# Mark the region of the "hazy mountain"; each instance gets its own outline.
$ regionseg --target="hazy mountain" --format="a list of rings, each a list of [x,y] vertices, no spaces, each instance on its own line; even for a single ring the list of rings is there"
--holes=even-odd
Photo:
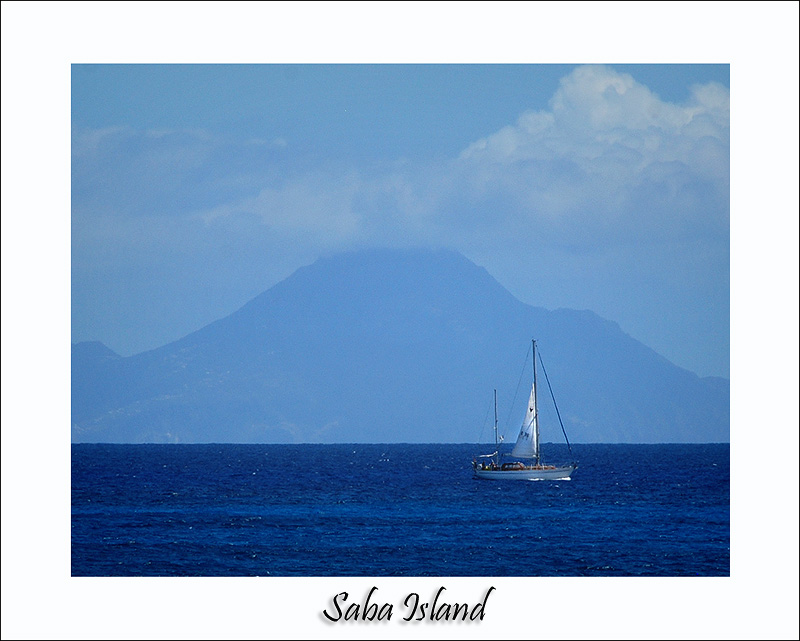
[[[318,260],[257,297],[231,315],[166,346],[130,357],[120,357],[97,342],[73,345],[73,442],[472,442],[491,439],[493,388],[498,390],[500,431],[513,440],[522,420],[531,378],[530,357],[525,361],[531,338],[536,338],[567,434],[572,442],[727,442],[729,438],[729,382],[725,379],[704,379],[676,366],[621,331],[617,325],[588,311],[538,309],[519,302],[484,270],[455,252],[419,250],[351,252]],[[546,386],[540,396],[543,441],[563,440]]]

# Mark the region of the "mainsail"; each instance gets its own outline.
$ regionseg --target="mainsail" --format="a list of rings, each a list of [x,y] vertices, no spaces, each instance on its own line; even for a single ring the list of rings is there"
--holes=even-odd
[[[512,456],[522,458],[533,458],[538,460],[539,456],[539,449],[538,438],[539,434],[538,425],[538,417],[535,382],[532,386],[527,411],[519,434],[515,445],[512,451]]]

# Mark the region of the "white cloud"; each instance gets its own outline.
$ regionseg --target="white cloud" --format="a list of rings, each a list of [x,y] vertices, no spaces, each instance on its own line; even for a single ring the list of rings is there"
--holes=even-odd
[[[277,237],[289,240],[301,240],[319,247],[335,247],[361,235],[362,220],[353,207],[354,200],[363,188],[358,175],[334,176],[326,174],[308,173],[281,186],[264,188],[257,195],[226,204],[201,213],[200,217],[209,225],[221,219],[233,219],[240,216],[250,219],[253,215]]]
[[[288,141],[282,137],[277,137],[277,138],[270,140],[259,138],[251,138],[245,143],[248,145],[256,146],[279,149],[286,148],[288,145]]]
[[[279,137],[234,143],[214,139],[202,132],[141,132],[109,130],[76,137],[74,170],[79,195],[82,175],[90,176],[93,200],[123,211],[157,214],[158,210],[210,222],[225,217],[231,226],[238,216],[249,216],[245,230],[256,215],[274,236],[330,249],[361,243],[469,242],[485,241],[488,228],[500,244],[524,227],[535,229],[539,242],[563,247],[596,249],[599,233],[606,245],[634,240],[667,241],[697,232],[727,234],[729,175],[729,91],[718,85],[695,86],[685,104],[666,103],[630,76],[601,65],[580,66],[562,80],[546,111],[523,112],[516,122],[468,146],[456,159],[433,166],[350,167],[346,158],[330,160],[323,168],[294,163],[287,171],[286,141]]]
[[[679,222],[708,217],[716,223],[719,234],[727,234],[729,174],[729,91],[718,85],[695,86],[690,100],[681,105],[663,102],[647,88],[636,83],[632,77],[604,66],[581,66],[562,80],[548,111],[522,113],[517,123],[471,145],[459,157],[456,169],[464,174],[459,184],[466,185],[474,196],[484,199],[489,195],[519,210],[517,214],[550,232],[550,241],[574,246],[591,243],[602,226],[606,240],[628,242],[633,229],[638,238],[665,238],[665,228],[673,235],[688,232]],[[664,226],[664,217],[675,219]],[[552,226],[560,219],[561,227]]]
[[[522,113],[515,126],[506,127],[495,134],[474,143],[464,151],[461,157],[463,161],[512,163],[535,159],[571,158],[591,168],[593,161],[622,149],[640,156],[640,165],[650,162],[677,160],[688,163],[691,159],[687,142],[710,136],[727,142],[729,135],[729,95],[727,90],[717,85],[698,86],[694,88],[691,101],[684,105],[665,103],[645,87],[636,83],[632,77],[603,66],[580,67],[561,81],[559,89],[552,99],[550,111]]]
[[[73,130],[71,142],[71,151],[73,159],[79,159],[84,157],[96,155],[101,153],[101,146],[113,140],[117,140],[131,132],[130,128],[121,126],[119,127],[110,127],[98,129],[83,129]]]

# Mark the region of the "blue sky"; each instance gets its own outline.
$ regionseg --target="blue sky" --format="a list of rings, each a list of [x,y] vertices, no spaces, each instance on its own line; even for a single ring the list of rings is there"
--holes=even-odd
[[[5,636],[54,637],[70,631],[88,638],[112,638],[124,620],[126,635],[261,637],[278,627],[287,638],[319,636],[318,615],[335,590],[366,593],[373,581],[281,583],[195,582],[76,583],[69,579],[69,340],[101,339],[122,354],[154,347],[226,314],[324,251],[390,242],[447,244],[485,267],[520,299],[536,306],[592,308],[674,362],[700,374],[726,374],[730,341],[732,458],[731,497],[733,519],[732,577],[720,583],[575,582],[568,598],[546,578],[524,586],[498,578],[498,607],[485,628],[511,634],[534,593],[542,604],[541,632],[597,635],[598,625],[632,639],[648,635],[656,620],[666,634],[707,636],[795,638],[797,593],[798,302],[798,3],[626,3],[2,3],[2,383],[3,563]],[[303,67],[255,84],[247,69],[198,78],[140,76],[127,84],[96,72],[71,85],[73,64],[254,63],[278,64],[502,63],[505,75],[460,67],[426,77],[338,76],[318,67]],[[695,98],[691,86],[730,86],[730,213],[726,209],[720,144],[719,92]],[[708,140],[675,124],[694,106],[712,135]],[[784,464],[769,470],[768,488],[735,470],[780,459]],[[390,582],[397,593],[437,589],[420,577]],[[575,67],[585,63],[610,65],[588,76]],[[608,618],[625,602],[630,616]],[[730,299],[724,264],[730,247]],[[765,547],[762,523],[770,523],[770,544]],[[485,578],[457,582],[486,588]],[[388,639],[403,632],[394,627],[380,631]]]
[[[629,65],[453,64],[73,65],[72,74],[72,341],[100,340],[123,356],[160,346],[225,315],[323,253],[359,247],[421,245],[456,249],[489,271],[520,300],[539,307],[592,309],[679,365],[702,375],[729,375],[730,82],[728,64]]]

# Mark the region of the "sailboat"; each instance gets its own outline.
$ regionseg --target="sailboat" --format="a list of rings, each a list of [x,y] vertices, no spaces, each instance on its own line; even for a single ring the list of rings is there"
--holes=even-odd
[[[494,394],[495,404],[495,451],[491,454],[481,455],[472,460],[474,476],[479,479],[552,480],[569,478],[578,467],[577,462],[556,466],[545,464],[541,456],[539,436],[539,418],[537,392],[537,348],[536,341],[532,340],[533,364],[533,380],[528,405],[522,426],[510,456],[514,459],[526,459],[529,463],[513,459],[502,463],[499,451],[502,438],[498,438],[497,423],[497,402],[496,389]],[[573,454],[556,405],[556,412],[571,456]],[[539,361],[549,387],[549,380],[540,355]],[[551,395],[555,406],[555,399],[550,388]]]

